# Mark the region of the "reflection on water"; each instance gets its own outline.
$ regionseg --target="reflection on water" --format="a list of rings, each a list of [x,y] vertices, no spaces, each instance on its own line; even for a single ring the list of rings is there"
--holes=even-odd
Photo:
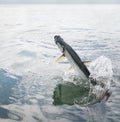
[[[76,85],[72,83],[68,82],[69,83],[62,84],[58,84],[54,91],[53,97],[54,101],[53,104],[56,105],[65,105],[63,104],[72,105],[77,104],[81,106],[85,106],[101,102],[101,100],[105,98],[107,100],[109,99],[104,97],[108,97],[107,96],[104,95],[109,94],[108,96],[109,97],[110,95],[108,91],[108,94],[105,90],[105,93],[104,93],[99,90],[97,94],[95,93],[90,92],[90,89],[86,88],[83,86]],[[100,94],[99,97],[97,96],[99,94]]]
[[[15,111],[10,111],[4,108],[0,107],[0,118],[5,119],[10,119],[11,117],[12,120],[21,121],[22,120],[22,116],[21,118],[20,113],[18,113]]]
[[[6,104],[4,105],[12,103],[11,102],[10,98],[12,97],[13,93],[13,89],[17,83],[21,80],[21,77],[11,74],[10,74],[6,71],[2,69],[0,69],[0,104],[3,104],[1,105]]]
[[[65,104],[72,105],[76,104],[83,105],[87,104],[92,101],[89,95],[89,87],[87,88],[83,87],[85,86],[80,85],[76,85],[73,83],[68,82],[64,84],[58,84],[56,88],[55,89],[53,97],[54,101],[53,104],[56,105],[60,105]]]
[[[11,74],[8,72],[2,69],[0,69],[0,105],[8,105],[13,103],[12,96],[13,98],[13,91],[14,87],[23,79],[21,77],[13,74]],[[0,118],[5,119],[10,119],[10,118],[17,121],[21,121],[22,119],[20,115],[21,114],[16,113],[16,111],[11,110],[1,107],[0,108]]]
[[[1,107],[0,108],[0,118],[8,119],[9,117],[8,116],[9,110],[5,109]]]

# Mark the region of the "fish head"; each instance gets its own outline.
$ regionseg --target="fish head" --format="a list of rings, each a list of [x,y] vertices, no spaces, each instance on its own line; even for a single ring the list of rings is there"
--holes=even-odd
[[[56,35],[55,37],[54,35],[54,40],[56,44],[63,54],[65,52],[66,44],[63,39],[64,38],[59,37],[61,36]]]

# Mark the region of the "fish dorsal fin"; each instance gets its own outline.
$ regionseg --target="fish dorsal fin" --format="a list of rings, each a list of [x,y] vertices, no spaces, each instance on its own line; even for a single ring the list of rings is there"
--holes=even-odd
[[[86,67],[87,66],[92,62],[90,61],[83,61],[83,63]]]
[[[63,54],[61,55],[57,58],[56,59],[55,61],[58,62],[60,62],[64,60],[65,59],[65,55]]]

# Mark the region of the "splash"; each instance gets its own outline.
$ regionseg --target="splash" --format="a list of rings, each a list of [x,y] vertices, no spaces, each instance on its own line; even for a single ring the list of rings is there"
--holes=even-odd
[[[54,103],[55,105],[60,104],[70,104],[70,105],[74,104],[78,104],[84,106],[92,104],[103,101],[103,100],[105,101],[109,98],[110,94],[110,86],[112,78],[113,73],[112,69],[112,65],[111,60],[104,56],[100,56],[95,60],[91,62],[88,68],[91,73],[89,82],[81,79],[77,73],[73,70],[66,72],[63,78],[63,82],[59,83],[55,89],[53,99],[54,97]],[[92,84],[91,81],[91,77],[96,83],[97,84]]]
[[[102,85],[104,85],[104,88],[109,89],[110,88],[110,84],[112,79],[113,73],[111,60],[104,56],[101,56],[96,59],[97,60],[92,61],[88,68],[89,68],[90,73],[92,74],[89,76],[96,80],[97,84]]]
[[[94,94],[96,96],[96,100],[100,101],[104,100],[106,101],[109,97],[111,93],[110,89],[110,85],[112,80],[113,73],[111,60],[108,58],[104,56],[101,56],[97,58],[97,59],[92,62],[91,63],[89,66],[89,71],[91,72],[90,79],[92,78],[96,83],[95,85],[89,85],[91,86],[90,90],[90,94]]]

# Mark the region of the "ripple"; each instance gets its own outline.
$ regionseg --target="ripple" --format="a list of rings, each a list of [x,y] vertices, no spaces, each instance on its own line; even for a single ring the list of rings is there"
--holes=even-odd
[[[0,118],[6,119],[10,119],[14,120],[19,121],[23,120],[23,114],[19,112],[11,110],[10,110],[0,107]]]
[[[11,102],[9,98],[12,96],[13,90],[12,88],[14,88],[18,82],[22,79],[20,76],[17,76],[13,74],[11,74],[8,72],[2,69],[0,69],[0,88],[1,86],[0,91],[1,94],[0,95],[1,100],[0,98],[0,104],[10,104]]]
[[[19,51],[18,55],[28,57],[35,58],[37,56],[35,52],[30,51],[26,50],[24,50],[20,52]]]

